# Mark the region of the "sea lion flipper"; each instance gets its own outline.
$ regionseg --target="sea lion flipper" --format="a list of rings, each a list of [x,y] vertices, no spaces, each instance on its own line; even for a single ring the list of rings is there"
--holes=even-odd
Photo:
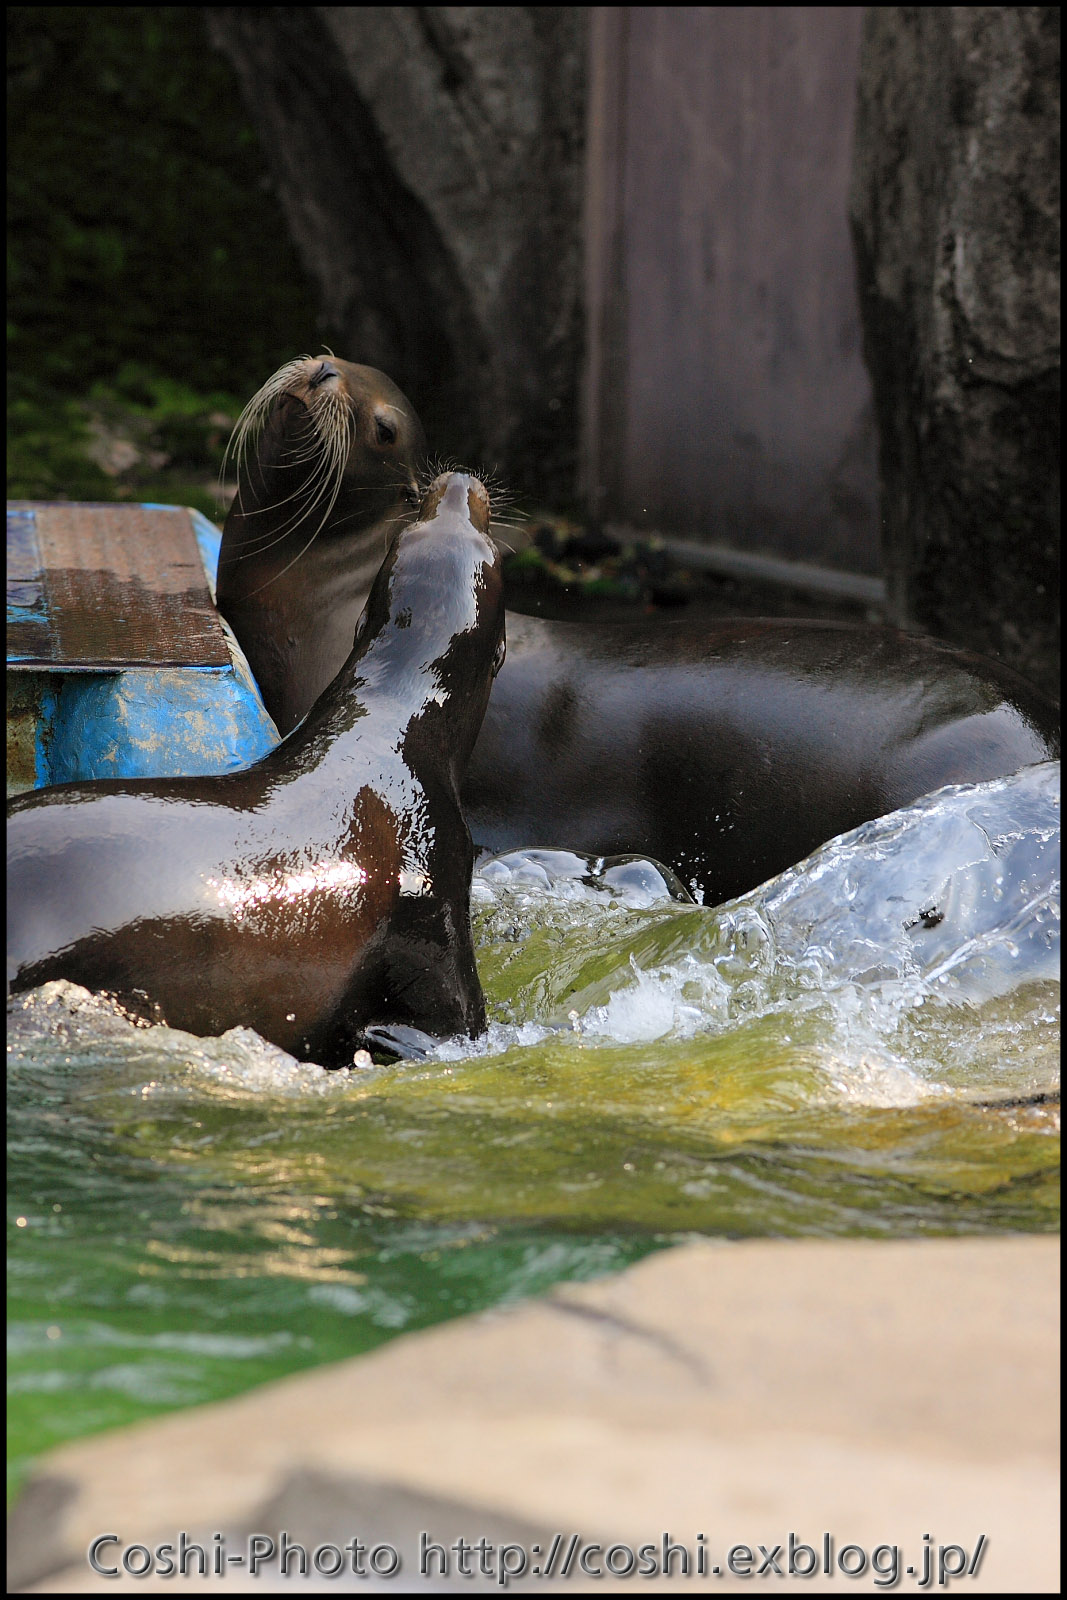
[[[399,1060],[427,1060],[440,1042],[420,1029],[402,1024],[382,1024],[363,1027],[358,1043],[360,1047],[369,1051],[374,1057],[383,1058],[388,1062]]]

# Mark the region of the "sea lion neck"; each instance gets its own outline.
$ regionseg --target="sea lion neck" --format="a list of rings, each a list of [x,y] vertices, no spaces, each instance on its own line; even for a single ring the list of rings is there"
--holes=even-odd
[[[499,553],[488,538],[476,530],[468,518],[438,509],[435,515],[398,535],[369,597],[348,660],[299,725],[299,745],[286,741],[276,754],[280,767],[290,763],[286,747],[292,745],[294,770],[305,770],[327,759],[341,762],[371,738],[381,750],[402,748],[409,761],[422,766],[422,754],[435,766],[455,770],[469,755],[488,700],[492,676],[503,655],[503,595]],[[373,725],[364,718],[366,704],[373,704]]]

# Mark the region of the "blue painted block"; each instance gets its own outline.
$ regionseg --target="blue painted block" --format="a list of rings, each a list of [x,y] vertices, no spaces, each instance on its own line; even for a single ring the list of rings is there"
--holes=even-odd
[[[203,775],[237,770],[260,758],[279,742],[278,730],[264,708],[246,661],[229,628],[215,615],[226,649],[214,652],[226,665],[128,665],[119,670],[100,670],[76,661],[51,661],[57,630],[62,633],[58,582],[50,589],[46,546],[40,572],[34,573],[30,557],[36,507],[20,506],[8,512],[9,571],[15,576],[8,589],[8,793],[56,782],[112,777]],[[221,532],[196,511],[148,504],[130,510],[166,513],[181,512],[190,519],[212,601]],[[107,507],[108,517],[121,517],[124,506]],[[123,642],[120,623],[115,629],[117,655]],[[153,551],[145,551],[145,569],[152,567]]]

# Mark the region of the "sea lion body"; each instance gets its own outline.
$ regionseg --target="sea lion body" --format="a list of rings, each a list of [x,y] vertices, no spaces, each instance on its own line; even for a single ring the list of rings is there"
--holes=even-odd
[[[205,1035],[246,1024],[291,1053],[332,1067],[350,1063],[369,1025],[396,1024],[441,1036],[484,1029],[484,1003],[475,966],[468,919],[473,848],[457,791],[504,647],[500,559],[488,537],[488,500],[478,480],[451,473],[430,488],[418,523],[399,532],[372,590],[347,662],[294,733],[244,772],[215,777],[64,784],[19,797],[8,808],[8,974],[14,991],[60,977],[123,997],[146,995],[170,1025]]]
[[[946,784],[995,778],[1059,754],[1057,709],[1018,676],[994,661],[885,627],[761,619],[580,624],[508,613],[508,650],[461,791],[475,844],[494,851],[549,845],[594,854],[638,853],[662,860],[715,904],[753,888],[838,834]],[[288,626],[314,639],[315,659],[286,645],[270,612],[253,598],[238,615],[220,589],[220,606],[252,661],[268,709],[283,732],[300,716],[335,667],[322,640],[323,611],[337,606],[353,617],[360,603],[358,573],[365,535],[330,518],[315,544],[327,539],[332,558],[350,561],[346,585],[318,586],[311,566],[293,583],[299,602]],[[283,665],[261,678],[255,662],[266,657]]]
[[[1017,675],[979,657],[889,628],[778,619],[582,625],[508,613],[508,659],[496,682],[461,792],[475,843],[495,853],[549,842],[588,853],[648,855],[664,862],[713,904],[734,898],[798,862],[827,840],[949,783],[986,781],[1058,754],[1051,708]]]

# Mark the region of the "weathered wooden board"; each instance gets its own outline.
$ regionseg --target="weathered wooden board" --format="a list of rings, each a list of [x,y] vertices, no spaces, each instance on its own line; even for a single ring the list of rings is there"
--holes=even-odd
[[[68,781],[200,775],[235,771],[266,754],[279,740],[240,649],[214,609],[211,590],[221,536],[217,528],[189,508],[144,505],[14,504],[8,505],[7,793]]]
[[[229,650],[210,594],[189,509],[137,505],[12,502],[7,509],[8,590],[7,667],[19,670],[46,666],[67,672],[144,667],[229,667]]]

